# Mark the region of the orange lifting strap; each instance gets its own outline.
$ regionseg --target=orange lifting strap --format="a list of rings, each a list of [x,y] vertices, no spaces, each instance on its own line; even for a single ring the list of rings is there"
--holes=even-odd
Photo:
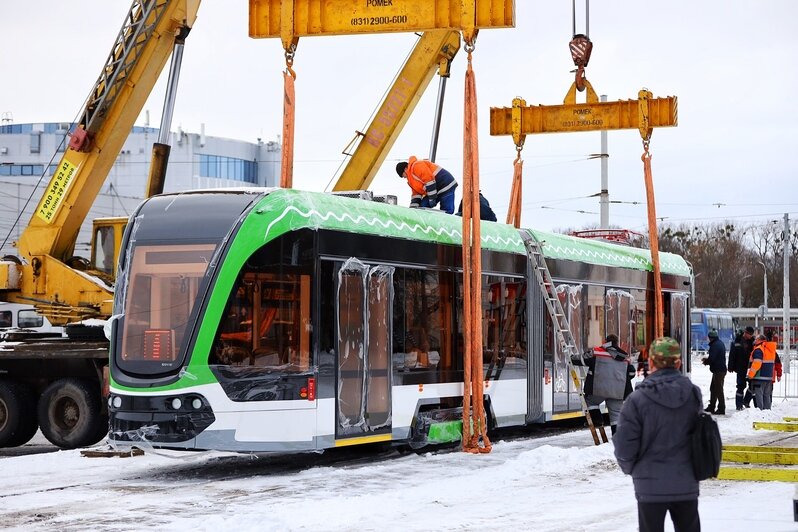
[[[280,183],[281,188],[292,188],[293,182],[294,127],[295,121],[295,94],[294,83],[296,75],[292,67],[296,45],[292,44],[290,48],[286,49],[286,71],[283,73],[284,77],[284,98],[283,131],[282,161]]]
[[[472,64],[473,41],[466,41],[465,49],[468,53],[468,65],[465,79],[464,138],[462,243],[464,282],[464,380],[463,403],[463,429],[462,442],[464,451],[474,453],[489,453],[492,447],[488,438],[483,398],[484,384],[481,285],[481,239],[479,195],[479,179],[476,92],[475,79]]]
[[[506,223],[514,225],[515,228],[520,228],[522,197],[522,174],[523,162],[521,158],[522,147],[520,145],[517,149],[517,156],[513,164],[513,179],[508,210],[507,214]]]
[[[649,138],[644,138],[643,142],[644,152],[641,157],[644,165],[644,171],[648,213],[648,223],[651,255],[654,272],[655,318],[655,339],[664,336],[664,315],[662,293],[661,273],[659,257],[658,236],[656,218],[656,211],[654,195],[653,180],[651,168],[651,155],[649,151]]]

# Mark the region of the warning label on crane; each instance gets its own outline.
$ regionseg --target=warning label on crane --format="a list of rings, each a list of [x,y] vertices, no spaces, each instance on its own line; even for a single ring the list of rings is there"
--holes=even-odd
[[[59,208],[76,172],[78,167],[66,159],[63,159],[48,187],[44,194],[37,210],[37,216],[48,223],[52,223]]]

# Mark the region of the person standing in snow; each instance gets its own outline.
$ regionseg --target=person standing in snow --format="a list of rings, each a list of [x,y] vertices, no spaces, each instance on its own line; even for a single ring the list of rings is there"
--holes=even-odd
[[[632,392],[631,382],[636,372],[629,360],[629,356],[618,344],[618,337],[611,333],[606,339],[605,343],[588,351],[581,356],[572,356],[572,364],[588,367],[588,374],[585,380],[583,389],[593,424],[597,427],[603,426],[603,417],[599,408],[602,402],[606,403],[609,414],[611,432],[615,434],[619,416],[624,399]]]
[[[662,337],[654,340],[649,349],[649,377],[637,385],[635,391],[627,398],[621,411],[618,427],[613,439],[616,460],[624,473],[632,476],[638,507],[638,525],[642,532],[663,531],[666,514],[670,513],[676,532],[691,532],[701,530],[698,509],[699,483],[694,474],[691,460],[690,431],[703,407],[700,389],[679,371],[681,364],[681,347],[673,338]]]
[[[735,396],[736,410],[743,410],[745,402],[745,395],[747,384],[746,374],[748,369],[750,355],[753,349],[753,342],[754,328],[748,325],[744,330],[736,336],[729,352],[728,365],[729,372],[736,373],[736,392]]]
[[[703,360],[703,364],[708,366],[712,374],[712,378],[710,386],[710,397],[709,406],[704,410],[708,413],[718,415],[725,415],[724,381],[726,374],[726,353],[724,344],[719,338],[718,332],[714,329],[708,332],[709,344],[708,357]]]
[[[756,407],[760,409],[767,410],[771,409],[771,403],[774,373],[774,369],[776,357],[775,342],[769,342],[765,335],[760,335],[754,340],[754,349],[751,355],[751,362],[747,376],[749,380]]]

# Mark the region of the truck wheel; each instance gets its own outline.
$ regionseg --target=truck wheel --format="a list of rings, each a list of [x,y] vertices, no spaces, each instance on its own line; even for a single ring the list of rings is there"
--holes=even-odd
[[[8,380],[0,380],[0,447],[10,447],[20,445],[30,440],[37,430],[36,418],[35,399],[28,388]]]
[[[36,433],[38,429],[37,398],[33,391],[26,385],[20,383],[16,383],[18,394],[21,416],[19,425],[19,429],[14,437],[12,437],[8,445],[10,447],[20,446],[29,442]]]
[[[50,442],[59,447],[70,449],[94,444],[99,440],[100,426],[103,418],[101,411],[99,392],[99,386],[84,380],[68,378],[56,381],[46,388],[42,394],[38,406],[39,423],[43,434]]]

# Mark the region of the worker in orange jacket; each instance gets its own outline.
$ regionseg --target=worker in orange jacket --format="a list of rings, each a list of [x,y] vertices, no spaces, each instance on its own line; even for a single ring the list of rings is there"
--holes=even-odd
[[[396,171],[399,176],[406,179],[412,191],[410,208],[422,207],[433,208],[440,203],[440,209],[450,214],[454,214],[454,200],[455,190],[458,185],[453,176],[446,170],[440,166],[428,160],[420,160],[411,155],[408,162],[399,162],[396,166]]]
[[[771,402],[775,361],[776,357],[775,342],[768,341],[764,335],[759,335],[755,340],[754,345],[754,349],[751,355],[749,369],[747,374],[756,406],[761,409],[771,409]]]

